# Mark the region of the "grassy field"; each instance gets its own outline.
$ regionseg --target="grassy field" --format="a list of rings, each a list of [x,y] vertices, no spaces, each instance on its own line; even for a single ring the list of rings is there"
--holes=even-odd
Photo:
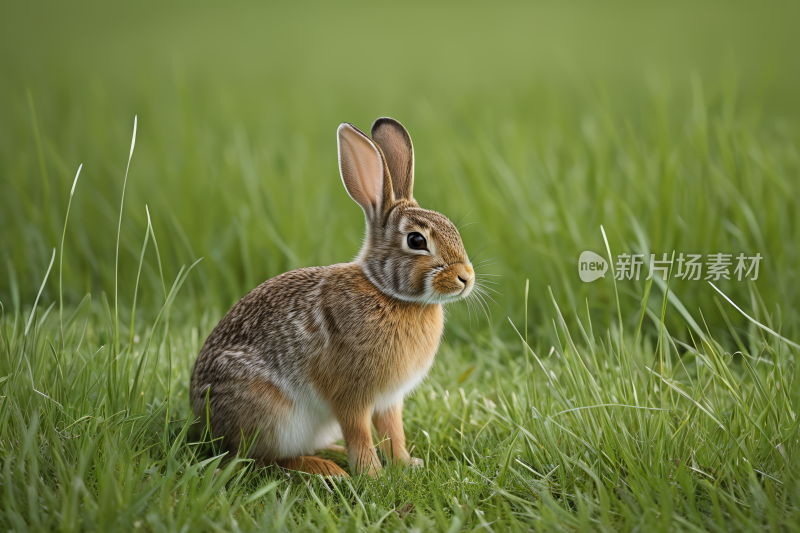
[[[483,530],[800,531],[800,386],[795,378],[800,339],[800,151],[799,7],[794,3],[539,3],[533,4],[301,5],[24,4],[5,7],[0,29],[0,529],[18,531]],[[346,120],[366,130],[374,118],[387,115],[403,121],[415,142],[417,200],[461,223],[466,250],[489,261],[482,270],[497,277],[486,309],[450,306],[445,340],[429,379],[406,401],[406,435],[427,467],[412,472],[389,467],[380,479],[355,478],[334,482],[303,474],[257,469],[246,460],[220,455],[189,417],[188,389],[191,366],[206,336],[230,306],[261,281],[293,268],[347,261],[358,252],[364,216],[343,190],[336,165],[336,126]],[[650,280],[614,280],[580,281],[577,257],[587,249],[615,262],[618,254],[733,254],[730,280]],[[733,270],[738,253],[762,256],[758,280],[736,279]]]

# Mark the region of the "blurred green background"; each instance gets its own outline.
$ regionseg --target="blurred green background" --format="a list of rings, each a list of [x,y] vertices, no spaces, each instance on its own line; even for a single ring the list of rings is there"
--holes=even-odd
[[[120,303],[130,302],[149,208],[168,282],[183,264],[205,257],[190,278],[175,312],[197,317],[210,308],[216,317],[261,281],[295,267],[347,261],[357,253],[364,217],[341,186],[336,163],[335,127],[347,120],[366,130],[377,116],[395,116],[409,129],[416,147],[416,199],[457,221],[466,216],[462,237],[471,253],[494,242],[479,258],[496,258],[484,272],[502,275],[492,308],[497,332],[510,334],[504,316],[523,319],[525,279],[530,279],[530,332],[552,329],[548,285],[569,317],[588,308],[602,326],[616,314],[612,277],[586,285],[577,278],[577,257],[586,248],[606,255],[599,225],[605,226],[614,255],[623,252],[761,253],[764,258],[757,283],[721,282],[719,287],[755,314],[769,313],[785,335],[798,335],[798,122],[800,116],[799,3],[708,2],[364,3],[331,4],[67,3],[5,3],[0,29],[0,302],[24,307],[32,304],[62,231],[70,189],[79,164],[84,164],[67,227],[64,263],[64,300],[74,306],[87,291],[113,293],[116,229],[134,114],[138,115],[139,130],[126,190],[120,248]],[[675,282],[671,287],[692,313],[702,307],[711,329],[723,325],[706,282]],[[139,293],[140,310],[154,315],[163,299],[153,248],[148,250]],[[645,280],[619,283],[624,322],[635,325]],[[51,275],[41,301],[57,298],[57,278]],[[452,314],[455,325],[469,324],[465,306]]]

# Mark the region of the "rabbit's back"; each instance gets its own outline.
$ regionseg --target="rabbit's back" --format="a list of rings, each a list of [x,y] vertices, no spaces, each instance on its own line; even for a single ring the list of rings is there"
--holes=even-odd
[[[313,317],[316,303],[325,289],[327,279],[339,269],[340,265],[323,267],[311,267],[294,270],[269,279],[254,289],[233,306],[208,337],[196,362],[193,377],[205,384],[213,384],[219,364],[216,360],[223,353],[239,353],[244,364],[252,368],[288,377],[297,373],[306,356],[317,351],[320,339],[314,334]]]

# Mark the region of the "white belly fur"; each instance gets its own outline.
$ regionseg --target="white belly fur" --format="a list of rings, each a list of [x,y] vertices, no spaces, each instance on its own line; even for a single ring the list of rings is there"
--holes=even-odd
[[[295,457],[305,455],[311,455],[343,438],[341,427],[336,419],[328,402],[310,387],[305,390],[287,394],[293,403],[287,422],[277,431],[277,457]],[[403,399],[415,389],[425,378],[431,365],[412,375],[402,383],[391,388],[379,396],[374,403],[373,412],[383,413],[394,406],[402,404]]]
[[[342,438],[341,428],[332,411],[329,404],[315,391],[309,387],[304,390],[291,394],[287,394],[293,402],[288,421],[278,430],[278,456],[283,457],[295,457],[303,455],[312,455],[317,451],[324,448]]]

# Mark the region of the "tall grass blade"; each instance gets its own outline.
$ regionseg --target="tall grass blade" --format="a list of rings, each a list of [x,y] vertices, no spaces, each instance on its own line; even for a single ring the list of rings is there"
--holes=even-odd
[[[27,323],[24,332],[24,336],[27,337],[28,333],[33,321],[37,306],[43,290],[45,286],[55,259],[56,250],[57,249],[53,248],[51,259],[47,270],[44,278],[41,285],[33,306]]]
[[[135,145],[138,116],[135,116],[130,150],[123,185],[119,216],[118,229],[115,252],[115,280],[114,284],[115,288],[115,295],[114,335],[114,341],[115,353],[119,353],[119,326],[118,303],[118,281],[119,259],[119,246],[121,230],[121,224],[123,212],[125,194],[129,169]]]
[[[61,333],[61,349],[63,350],[64,346],[63,305],[63,260],[65,236],[71,204],[74,193],[82,167],[82,164],[80,164],[73,182],[70,193],[61,241],[59,271],[59,317]]]

